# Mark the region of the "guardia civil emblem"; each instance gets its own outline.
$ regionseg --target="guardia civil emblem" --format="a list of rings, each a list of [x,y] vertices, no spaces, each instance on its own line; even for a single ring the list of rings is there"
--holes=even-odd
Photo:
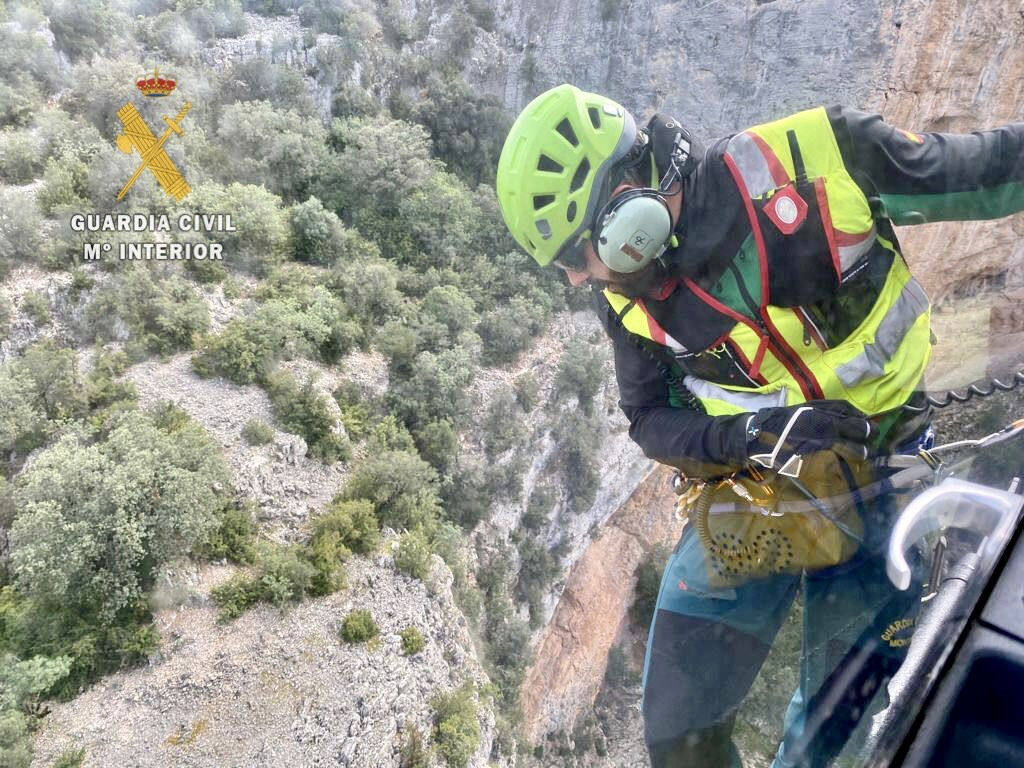
[[[152,132],[132,102],[128,102],[118,110],[117,114],[124,130],[115,139],[119,150],[130,155],[137,151],[142,161],[117,195],[117,201],[122,200],[144,171],[149,170],[167,194],[180,202],[191,190],[184,177],[164,150],[164,146],[173,134],[184,135],[181,125],[192,104],[187,101],[173,119],[168,116],[162,116],[167,126],[158,139]],[[151,98],[166,97],[177,87],[176,78],[160,75],[158,69],[154,69],[153,73],[144,75],[135,82],[137,89],[145,96]]]

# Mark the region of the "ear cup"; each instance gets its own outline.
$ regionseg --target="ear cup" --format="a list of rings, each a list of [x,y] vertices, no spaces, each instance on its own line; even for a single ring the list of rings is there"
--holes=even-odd
[[[594,240],[599,258],[609,269],[622,273],[631,273],[640,270],[663,253],[672,234],[672,223],[667,203],[657,190],[646,188],[629,190],[614,198],[598,217]]]

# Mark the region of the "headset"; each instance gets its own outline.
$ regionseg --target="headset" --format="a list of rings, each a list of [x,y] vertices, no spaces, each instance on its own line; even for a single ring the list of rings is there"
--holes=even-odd
[[[657,258],[664,267],[663,255],[669,246],[676,247],[678,242],[674,234],[667,198],[678,190],[673,188],[696,169],[699,144],[677,121],[655,115],[645,130],[639,130],[636,146],[623,162],[626,167],[634,167],[650,157],[653,180],[658,176],[651,145],[653,132],[674,131],[669,156],[669,168],[657,187],[632,188],[609,200],[595,217],[592,239],[599,259],[611,270],[622,273],[631,273],[641,270]],[[654,125],[660,119],[664,125]]]

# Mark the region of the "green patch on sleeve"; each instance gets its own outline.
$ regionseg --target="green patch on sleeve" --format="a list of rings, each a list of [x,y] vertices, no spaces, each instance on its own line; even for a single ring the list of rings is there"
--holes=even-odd
[[[977,220],[999,218],[1024,210],[1024,182],[1011,182],[993,188],[928,195],[904,195],[882,194],[883,214],[891,219],[894,224],[901,225],[950,220]]]

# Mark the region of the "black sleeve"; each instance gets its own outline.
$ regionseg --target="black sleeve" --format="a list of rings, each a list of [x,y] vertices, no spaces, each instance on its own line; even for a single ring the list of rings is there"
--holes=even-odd
[[[918,133],[889,126],[880,116],[834,105],[827,110],[844,160],[868,195],[880,197],[880,213],[900,225],[946,220],[992,219],[1024,210],[1024,123],[1013,123],[995,129],[964,134],[942,133]]]
[[[669,384],[659,368],[658,361],[632,342],[611,315],[610,307],[599,292],[595,290],[595,308],[613,344],[615,368],[620,397],[619,405],[630,423],[629,435],[650,459],[682,469],[687,475],[696,477],[718,475],[741,467],[747,457],[743,426],[749,415],[713,417],[687,407],[674,407],[669,396]]]

